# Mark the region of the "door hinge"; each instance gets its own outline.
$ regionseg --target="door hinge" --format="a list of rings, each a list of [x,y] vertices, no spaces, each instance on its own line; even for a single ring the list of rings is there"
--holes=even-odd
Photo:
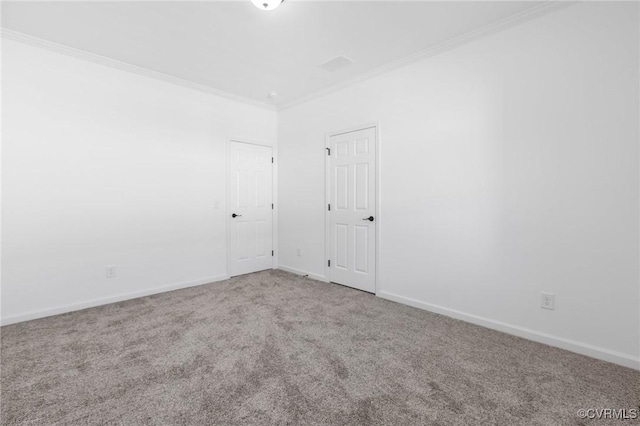
[[[328,211],[332,210],[331,209],[331,205],[329,203],[328,205]]]
[[[272,163],[274,163],[274,157],[272,157]]]
[[[331,149],[327,147],[326,149],[329,156],[330,156]]]
[[[274,204],[272,202],[272,211],[274,208]]]
[[[272,256],[274,256],[274,250],[272,250]]]
[[[330,264],[330,260],[328,260],[328,267],[330,267],[331,263]]]

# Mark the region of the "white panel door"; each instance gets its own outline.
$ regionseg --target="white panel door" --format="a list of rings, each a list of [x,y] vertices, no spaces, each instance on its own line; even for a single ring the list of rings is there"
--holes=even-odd
[[[330,281],[342,284],[362,290],[375,293],[375,255],[376,233],[375,221],[376,193],[376,134],[375,127],[336,135],[329,137],[329,231],[328,240],[329,248],[328,271]]]
[[[273,220],[272,191],[272,148],[264,146],[232,141],[229,146],[228,161],[228,239],[229,275],[234,276],[272,268],[272,224]]]

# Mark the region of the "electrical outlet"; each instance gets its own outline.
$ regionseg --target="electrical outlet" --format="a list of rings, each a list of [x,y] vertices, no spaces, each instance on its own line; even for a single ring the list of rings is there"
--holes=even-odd
[[[555,295],[552,293],[541,292],[541,308],[550,310],[554,310],[555,306]]]
[[[302,252],[300,248],[297,248],[297,256],[301,257],[302,256]]]
[[[109,278],[115,278],[116,276],[116,267],[112,265],[110,265],[106,267],[106,277]]]

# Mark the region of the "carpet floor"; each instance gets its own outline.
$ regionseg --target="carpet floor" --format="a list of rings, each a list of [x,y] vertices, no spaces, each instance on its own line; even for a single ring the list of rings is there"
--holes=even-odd
[[[637,408],[640,400],[640,372],[600,361],[396,303],[338,285],[327,284],[280,271],[265,271],[215,283],[146,297],[3,327],[1,331],[2,354],[0,422],[4,425],[82,425],[105,424],[133,425],[284,424],[314,424],[553,425],[606,424],[597,420],[581,420],[576,413],[580,408]],[[636,424],[631,419],[616,424]]]

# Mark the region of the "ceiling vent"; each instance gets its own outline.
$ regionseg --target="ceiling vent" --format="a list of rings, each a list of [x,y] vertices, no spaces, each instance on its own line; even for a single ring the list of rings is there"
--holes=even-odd
[[[354,61],[347,57],[343,55],[339,55],[334,57],[319,65],[319,67],[328,72],[333,72],[340,69],[345,67],[353,63]]]

